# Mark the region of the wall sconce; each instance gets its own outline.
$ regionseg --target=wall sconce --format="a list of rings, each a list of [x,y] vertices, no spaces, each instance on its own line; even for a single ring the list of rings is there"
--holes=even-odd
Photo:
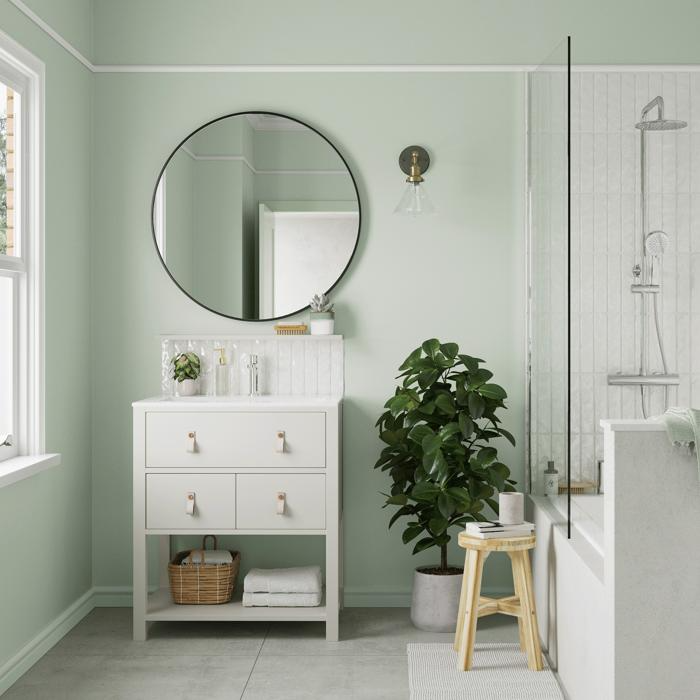
[[[435,209],[425,190],[423,174],[428,170],[430,163],[429,155],[423,147],[413,145],[404,149],[399,156],[399,165],[402,171],[407,174],[405,190],[394,212],[398,214],[407,214],[416,216],[422,214],[429,214],[434,213]]]

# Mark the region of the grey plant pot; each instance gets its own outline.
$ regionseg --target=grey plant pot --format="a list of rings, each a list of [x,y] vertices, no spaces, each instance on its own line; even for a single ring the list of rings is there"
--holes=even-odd
[[[334,331],[334,312],[310,312],[310,329],[311,335],[332,335]]]
[[[455,632],[456,626],[462,578],[462,573],[443,575],[427,574],[415,569],[411,608],[411,622],[419,629],[432,632]]]

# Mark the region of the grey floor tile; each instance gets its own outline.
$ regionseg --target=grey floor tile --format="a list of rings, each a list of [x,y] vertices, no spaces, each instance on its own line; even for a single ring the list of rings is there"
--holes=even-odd
[[[133,642],[132,637],[131,610],[126,608],[98,608],[93,611],[51,650],[50,654],[73,655],[90,655],[131,656],[135,655],[154,656],[172,655],[231,656],[255,656],[259,651],[268,628],[268,623],[218,623],[214,622],[168,623],[155,623],[150,626],[148,642]]]
[[[262,648],[261,656],[276,655],[303,655],[318,656],[353,655],[405,656],[407,643],[452,642],[453,634],[423,632],[415,628],[410,621],[409,610],[402,608],[350,608],[344,610],[341,617],[341,641],[326,643],[324,625],[317,623],[290,624],[286,623],[272,623]],[[479,621],[476,641],[491,642],[509,642],[518,641],[517,625],[512,617],[494,616]]]
[[[190,656],[128,657],[47,655],[26,674],[3,696],[3,700],[189,700],[194,696],[210,700],[239,699],[255,662],[255,657]]]
[[[243,700],[339,700],[353,699],[374,700],[406,700],[409,694],[406,655],[385,657],[377,656],[327,656],[313,657],[273,656],[259,657],[244,693]]]

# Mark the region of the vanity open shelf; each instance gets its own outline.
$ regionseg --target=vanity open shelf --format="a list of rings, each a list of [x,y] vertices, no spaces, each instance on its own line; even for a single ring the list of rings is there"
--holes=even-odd
[[[147,606],[146,620],[150,622],[161,621],[327,621],[327,611],[325,598],[320,606],[310,607],[244,607],[241,602],[240,582],[232,602],[218,605],[181,605],[173,603],[169,589],[163,588],[149,594]]]
[[[134,640],[146,640],[148,623],[156,621],[324,621],[328,640],[337,640],[341,592],[340,573],[341,491],[341,398],[272,396],[250,398],[237,396],[230,399],[199,397],[193,400],[162,397],[133,403],[134,591]],[[240,575],[232,603],[212,605],[185,605],[173,603],[167,582],[167,564],[170,558],[170,535],[209,535],[253,535],[296,535],[325,537],[325,595],[320,607],[244,607],[241,602],[243,579]],[[159,539],[160,560],[158,590],[149,594],[148,565],[148,538]]]

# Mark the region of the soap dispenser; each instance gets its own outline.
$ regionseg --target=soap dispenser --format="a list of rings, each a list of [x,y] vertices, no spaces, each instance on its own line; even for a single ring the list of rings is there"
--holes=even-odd
[[[547,461],[547,469],[544,473],[544,488],[546,496],[556,496],[559,492],[559,475],[554,465],[554,461]]]
[[[226,359],[225,349],[223,347],[214,349],[220,354],[215,371],[215,390],[216,396],[225,396],[229,394],[230,390],[230,381],[229,366]]]

